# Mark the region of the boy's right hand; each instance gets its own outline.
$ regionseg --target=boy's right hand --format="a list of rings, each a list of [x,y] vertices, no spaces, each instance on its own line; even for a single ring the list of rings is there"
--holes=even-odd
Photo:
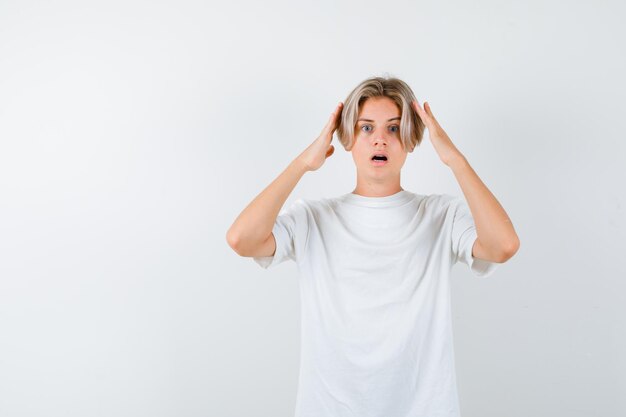
[[[328,157],[334,153],[334,146],[329,143],[331,143],[334,131],[337,129],[344,103],[340,102],[335,109],[329,118],[319,137],[300,154],[297,159],[299,159],[304,165],[307,171],[314,171],[320,168]]]

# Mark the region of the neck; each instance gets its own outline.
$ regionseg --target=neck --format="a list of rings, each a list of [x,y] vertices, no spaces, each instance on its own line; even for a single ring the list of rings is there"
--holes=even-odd
[[[380,183],[369,181],[357,181],[357,185],[352,193],[363,196],[368,197],[383,197],[395,194],[403,190],[400,184],[400,180],[398,177],[397,181],[389,182],[384,182]]]

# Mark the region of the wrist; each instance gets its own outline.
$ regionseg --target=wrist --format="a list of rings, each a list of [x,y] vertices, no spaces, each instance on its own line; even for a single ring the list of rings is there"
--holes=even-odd
[[[303,175],[310,170],[306,164],[302,159],[298,157],[292,161],[290,165],[301,175]]]

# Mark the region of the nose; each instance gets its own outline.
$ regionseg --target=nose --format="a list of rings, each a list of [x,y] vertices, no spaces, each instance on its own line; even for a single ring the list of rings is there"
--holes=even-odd
[[[387,145],[387,139],[383,138],[385,137],[381,135],[379,136],[377,136],[373,141],[373,146],[376,147],[380,145]]]

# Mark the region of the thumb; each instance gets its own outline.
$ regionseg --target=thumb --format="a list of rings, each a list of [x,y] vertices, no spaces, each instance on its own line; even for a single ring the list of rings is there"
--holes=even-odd
[[[331,145],[327,151],[326,154],[326,158],[332,155],[333,154],[335,149],[333,145]]]

